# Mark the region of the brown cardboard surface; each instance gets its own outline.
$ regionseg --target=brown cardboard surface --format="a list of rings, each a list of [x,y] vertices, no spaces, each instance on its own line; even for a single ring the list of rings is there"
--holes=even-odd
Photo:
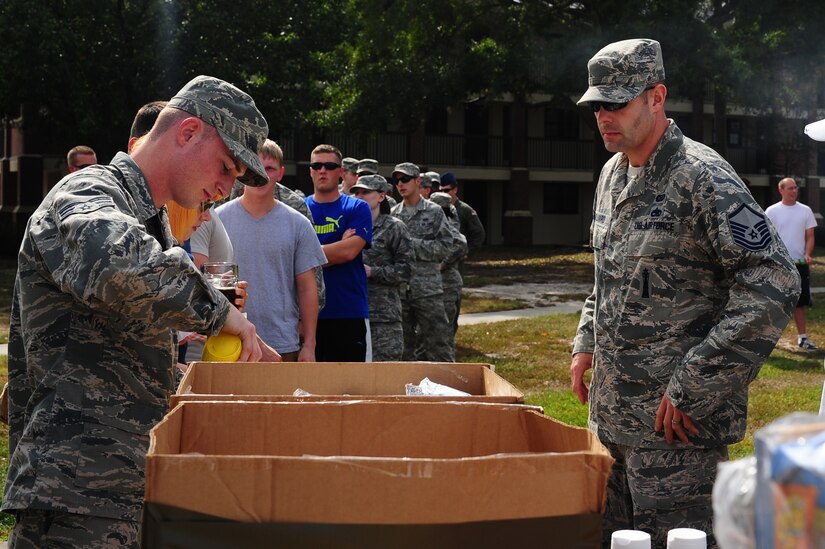
[[[190,365],[171,401],[172,407],[185,400],[204,400],[203,395],[209,395],[208,400],[234,400],[242,397],[246,400],[311,401],[328,400],[331,395],[341,399],[362,399],[368,395],[371,399],[392,400],[452,401],[458,400],[512,403],[523,403],[523,394],[508,382],[493,372],[489,365],[477,363],[438,363],[418,362],[376,363],[242,363],[195,362]],[[410,383],[418,384],[425,376],[432,381],[469,393],[470,397],[405,396],[405,384]],[[296,397],[292,394],[299,388],[313,395],[308,397]]]
[[[603,509],[606,483],[613,459],[588,430],[567,426],[523,407],[483,403],[341,402],[315,403],[215,402],[183,402],[152,430],[146,466],[146,501],[240,521],[257,522],[281,521],[350,524],[437,524],[599,513]]]

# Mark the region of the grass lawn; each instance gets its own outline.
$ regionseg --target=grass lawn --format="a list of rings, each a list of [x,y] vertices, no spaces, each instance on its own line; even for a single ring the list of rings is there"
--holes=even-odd
[[[570,350],[579,314],[558,314],[491,324],[460,326],[457,336],[457,360],[464,362],[495,363],[497,372],[525,393],[527,403],[542,406],[547,414],[570,424],[582,426],[586,425],[587,407],[580,405],[569,389]],[[823,383],[823,353],[797,353],[795,331],[792,321],[777,347],[750,388],[747,438],[731,447],[731,458],[752,454],[754,431],[777,418],[795,411],[817,412]],[[466,286],[475,287],[493,283],[499,284],[563,280],[573,282],[592,282],[592,255],[583,249],[533,248],[488,248],[477,252],[467,264]],[[7,341],[9,305],[14,275],[13,264],[0,262],[0,341]],[[808,332],[813,341],[825,347],[825,305],[808,310]],[[474,299],[464,301],[464,312],[518,308],[522,305],[517,301]],[[6,428],[0,425],[0,486],[4,482],[8,461]],[[813,286],[825,286],[825,265],[814,264],[812,268]],[[6,539],[12,520],[10,516],[0,514],[0,539]],[[0,382],[5,382],[7,367],[6,357],[0,357]],[[818,249],[815,255],[825,257],[825,249]]]

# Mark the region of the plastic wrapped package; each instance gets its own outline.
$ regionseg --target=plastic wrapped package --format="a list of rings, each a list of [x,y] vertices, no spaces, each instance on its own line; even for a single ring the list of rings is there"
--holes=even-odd
[[[714,532],[718,546],[722,549],[752,549],[756,547],[755,532],[754,506],[757,472],[757,459],[753,456],[738,460],[720,463],[713,491]]]
[[[407,383],[405,387],[406,396],[470,396],[470,394],[442,384],[436,383],[425,377],[418,385]]]
[[[780,419],[756,432],[755,439],[757,462],[757,486],[755,507],[757,548],[775,548],[779,549],[804,547],[817,548],[825,547],[825,417],[807,413],[795,413]]]

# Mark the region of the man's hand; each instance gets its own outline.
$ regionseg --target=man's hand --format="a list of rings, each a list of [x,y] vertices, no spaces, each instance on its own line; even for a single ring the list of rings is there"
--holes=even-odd
[[[262,352],[261,362],[281,362],[282,358],[280,354],[273,348],[264,342],[260,337],[261,336],[256,336]]]
[[[262,354],[262,350],[259,343],[260,339],[257,335],[255,326],[245,318],[241,312],[235,307],[229,307],[229,313],[222,329],[222,332],[238,335],[240,337],[242,344],[241,354],[238,360],[240,362],[256,362],[261,360]]]
[[[671,403],[669,397],[665,394],[661,402],[657,411],[655,423],[655,432],[659,432],[664,429],[665,438],[668,443],[672,444],[674,440],[674,433],[684,443],[688,443],[688,433],[694,436],[698,436],[700,434],[692,419],[687,415],[683,413]]]
[[[309,346],[304,344],[299,352],[297,360],[299,362],[316,362],[315,346]]]
[[[588,370],[592,368],[593,353],[576,353],[572,359],[570,370],[571,374],[571,389],[577,396],[581,404],[587,404],[589,397],[589,390],[584,381],[584,373]]]
[[[246,300],[248,294],[247,290],[248,286],[248,281],[238,281],[236,285],[236,298],[234,304],[237,309],[241,312],[243,312]]]

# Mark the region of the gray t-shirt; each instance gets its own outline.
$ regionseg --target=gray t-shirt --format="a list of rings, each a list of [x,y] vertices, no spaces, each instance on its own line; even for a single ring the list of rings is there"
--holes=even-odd
[[[311,223],[299,212],[279,202],[273,209],[260,219],[252,218],[237,198],[217,208],[216,212],[225,226],[234,250],[234,259],[239,269],[239,278],[249,282],[248,296],[245,308],[248,318],[255,326],[260,337],[279,352],[286,354],[300,349],[298,329],[299,313],[297,298],[296,276],[324,264],[326,259]]]
[[[213,210],[211,220],[203,222],[194,233],[190,236],[190,249],[193,254],[198,253],[208,257],[210,261],[230,262],[233,261],[233,248],[229,237],[222,223]]]

